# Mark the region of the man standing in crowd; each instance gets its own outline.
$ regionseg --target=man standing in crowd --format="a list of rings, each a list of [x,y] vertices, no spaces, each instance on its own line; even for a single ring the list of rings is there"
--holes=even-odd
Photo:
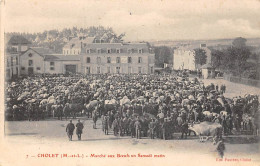
[[[105,135],[108,135],[109,121],[109,116],[107,115],[105,116],[104,125],[104,129]]]
[[[72,137],[75,127],[73,123],[72,124],[72,120],[69,121],[71,122],[67,125],[66,130],[67,134],[69,138],[69,141],[72,141]]]
[[[136,138],[138,139],[142,138],[140,137],[141,131],[141,124],[139,120],[139,117],[137,117],[137,119],[135,123],[134,124],[136,131]]]
[[[78,137],[78,140],[81,140],[81,136],[83,128],[84,128],[83,123],[80,122],[80,119],[78,119],[78,123],[76,124],[77,130],[76,128],[76,133]]]
[[[156,123],[154,119],[152,119],[152,122],[150,122],[149,126],[151,139],[154,139],[154,134],[156,126]]]

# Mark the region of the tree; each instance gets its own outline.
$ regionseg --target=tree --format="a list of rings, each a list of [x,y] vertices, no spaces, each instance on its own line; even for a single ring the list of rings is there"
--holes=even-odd
[[[212,49],[211,52],[212,60],[211,58],[212,64],[212,66],[215,68],[220,69],[224,67],[223,64],[224,63],[223,60],[224,56],[224,52],[219,50]]]
[[[251,52],[249,48],[246,44],[246,39],[239,37],[241,38],[237,38],[232,42],[232,46],[223,51],[222,59],[221,62],[221,66],[225,71],[233,74],[234,75],[239,76],[241,77],[245,72],[246,74],[247,70],[250,70],[249,66],[250,66],[247,61],[251,54]],[[216,53],[215,51],[214,55]]]
[[[108,42],[112,41],[117,43],[119,42],[123,42],[123,38],[126,34],[124,33],[117,35],[113,30],[111,27],[106,27],[108,28],[101,26],[96,27],[94,26],[90,26],[92,27],[83,28],[79,28],[75,27],[71,28],[65,28],[61,31],[55,30],[43,31],[45,32],[31,34],[29,33],[17,33],[19,32],[6,33],[7,36],[17,35],[21,35],[25,37],[27,39],[32,42],[32,46],[37,47],[46,47],[52,49],[56,53],[62,53],[62,49],[66,43],[64,42],[64,38],[76,37],[79,33],[83,33],[86,36],[92,37],[96,37],[100,38],[104,36],[105,34],[107,37],[106,42]],[[51,39],[50,40],[46,40],[47,36]]]
[[[166,63],[171,64],[172,62],[173,54],[171,48],[166,46],[160,46],[158,47],[154,47],[155,59],[155,66],[162,67],[164,67],[164,63]]]
[[[248,41],[244,38],[240,37],[236,38],[235,38],[232,43],[232,46],[236,48],[241,48],[246,47],[246,41]]]
[[[205,50],[199,48],[194,50],[195,52],[195,56],[194,54],[195,58],[195,64],[198,68],[198,65],[202,66],[202,65],[206,64],[207,59],[206,52]]]

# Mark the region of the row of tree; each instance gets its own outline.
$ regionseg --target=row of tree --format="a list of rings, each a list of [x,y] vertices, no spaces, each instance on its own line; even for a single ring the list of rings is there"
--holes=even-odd
[[[239,37],[239,38],[234,39],[231,46],[227,48],[222,50],[212,49],[212,63],[213,67],[226,73],[233,74],[231,75],[242,77],[254,79],[257,79],[257,72],[258,58],[260,55],[255,54],[257,53],[252,53],[252,47],[247,46],[246,43],[247,40],[244,38]]]
[[[20,33],[16,32],[8,33],[5,34],[7,37],[15,35],[21,35],[28,39],[28,40],[32,42],[32,46],[35,47],[43,47],[51,49],[56,53],[62,53],[62,49],[67,42],[72,38],[81,36],[81,35],[89,37],[95,37],[100,38],[104,36],[105,35],[108,41],[118,42],[122,42],[125,35],[125,33],[124,33],[117,35],[113,30],[111,27],[106,27],[108,28],[101,26],[96,27],[94,26],[90,26],[92,27],[83,28],[79,28],[75,27],[71,28],[65,28],[62,30],[50,30],[38,33]]]

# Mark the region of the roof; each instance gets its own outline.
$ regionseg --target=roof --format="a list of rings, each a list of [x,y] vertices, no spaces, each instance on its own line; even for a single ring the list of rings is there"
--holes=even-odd
[[[125,48],[130,49],[139,49],[137,48],[141,49],[148,48],[147,44],[145,43],[123,43],[125,44],[119,43],[90,43],[92,44],[87,44],[85,48],[90,48],[95,49],[99,48],[103,49],[101,48],[106,49],[108,48],[115,49]]]
[[[137,56],[141,56],[139,57],[144,56],[153,56],[155,55],[147,52],[145,53],[141,53],[143,54],[137,53],[132,53],[128,54],[130,53],[126,53],[112,54],[114,53],[110,54],[106,54],[104,55],[108,56],[112,55],[111,56],[115,55],[119,56],[117,57],[124,56],[130,57],[133,56],[131,57]],[[86,56],[101,56],[105,54],[93,53],[89,54],[83,54],[85,53],[81,54],[81,55]]]
[[[84,45],[85,44],[93,43],[93,42],[95,38],[96,37],[86,37],[85,39],[81,40],[77,37],[76,38],[72,38],[63,48],[71,49],[72,48],[79,48],[77,49],[81,48],[81,41]]]
[[[201,69],[205,69],[212,68],[214,67],[210,64],[205,64],[201,66]]]
[[[21,54],[21,56],[25,54],[23,53],[25,53],[29,50],[32,50],[39,54],[39,55],[43,57],[48,54],[52,54],[55,53],[51,50],[47,48],[39,47],[31,47],[29,48],[24,52]]]
[[[8,42],[8,45],[12,45],[25,44],[31,44],[31,42],[24,37],[23,36],[15,35],[13,36],[12,36]]]
[[[78,55],[45,55],[45,56],[44,60],[47,61],[80,61],[80,56]]]
[[[186,46],[181,46],[175,49],[179,49],[187,51],[192,51],[196,49],[211,50],[207,47],[200,47],[200,45],[190,45]]]
[[[47,48],[39,47],[31,47],[28,49],[31,49],[42,55],[51,54],[55,53],[51,50]]]

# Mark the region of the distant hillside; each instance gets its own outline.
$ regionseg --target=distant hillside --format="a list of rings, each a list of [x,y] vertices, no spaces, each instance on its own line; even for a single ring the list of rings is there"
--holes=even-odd
[[[198,47],[203,43],[207,44],[207,46],[211,46],[226,45],[231,45],[231,44],[234,39],[218,39],[214,40],[187,40],[169,41],[170,40],[164,41],[153,41],[149,43],[153,46],[164,46],[173,47],[177,47],[184,44],[188,44],[192,46],[198,46]],[[247,45],[249,46],[260,47],[260,38],[250,38],[252,39],[247,39]]]

